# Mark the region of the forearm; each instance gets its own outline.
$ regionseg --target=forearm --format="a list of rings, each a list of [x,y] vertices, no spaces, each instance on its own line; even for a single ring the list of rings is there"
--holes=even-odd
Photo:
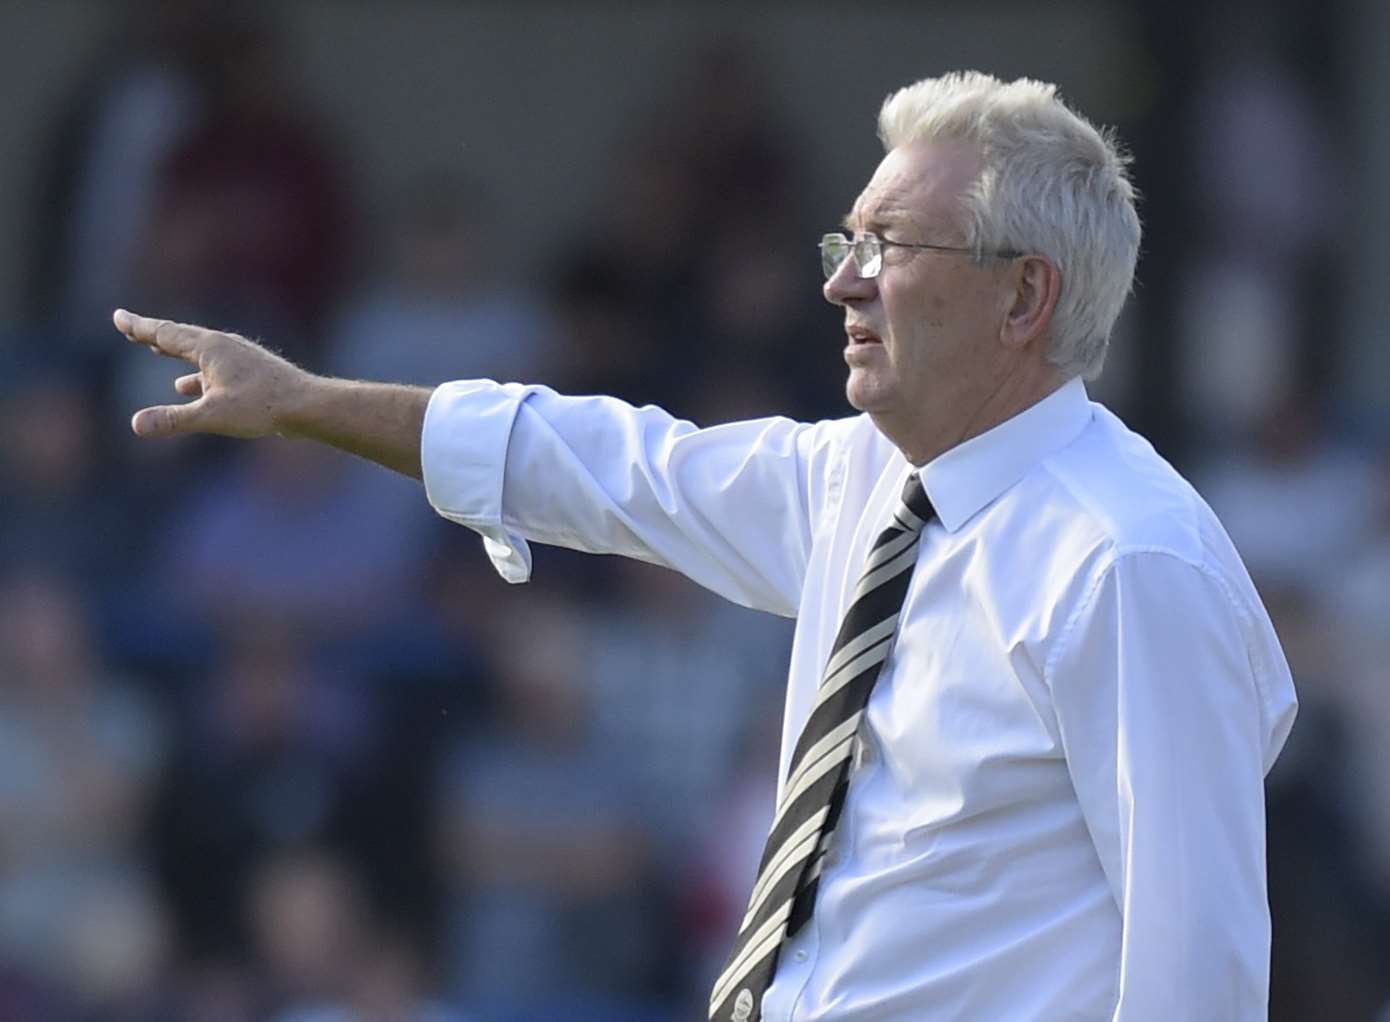
[[[529,574],[528,541],[595,553],[617,554],[667,566],[736,603],[789,616],[796,614],[811,538],[811,517],[806,484],[813,452],[814,429],[780,418],[729,424],[704,430],[653,407],[637,408],[612,398],[564,396],[543,387],[458,380],[441,386],[432,399],[425,447],[427,496],[439,513],[484,535],[498,569],[511,581],[523,581]]]
[[[431,393],[429,388],[338,379],[306,375],[281,420],[281,432],[286,436],[317,441],[373,461],[415,479],[422,479],[420,455],[421,436],[426,409]]]

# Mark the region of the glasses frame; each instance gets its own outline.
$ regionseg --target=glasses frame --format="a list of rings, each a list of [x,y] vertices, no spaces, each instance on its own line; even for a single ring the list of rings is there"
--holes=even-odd
[[[873,232],[865,232],[852,238],[841,232],[828,232],[822,236],[818,246],[821,256],[822,269],[827,282],[837,273],[846,260],[853,259],[857,277],[861,279],[875,279],[881,271],[883,264],[883,249],[892,247],[971,255],[986,258],[1014,259],[1022,257],[1025,253],[1011,249],[977,252],[974,248],[923,243],[904,243],[884,238]],[[832,265],[826,248],[832,244],[848,246],[847,255]]]

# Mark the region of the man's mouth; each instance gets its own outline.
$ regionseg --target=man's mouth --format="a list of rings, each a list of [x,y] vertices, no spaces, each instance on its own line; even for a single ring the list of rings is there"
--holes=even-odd
[[[875,333],[862,327],[856,326],[851,326],[846,328],[846,333],[849,339],[851,345],[872,344],[882,344],[881,338]]]

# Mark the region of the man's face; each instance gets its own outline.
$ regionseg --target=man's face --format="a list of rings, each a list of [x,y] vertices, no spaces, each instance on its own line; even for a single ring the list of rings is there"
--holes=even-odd
[[[1003,351],[997,340],[1007,307],[1000,273],[989,263],[978,265],[966,254],[885,246],[881,271],[875,279],[859,280],[850,258],[823,287],[826,299],[845,309],[848,341],[844,356],[849,368],[846,397],[855,408],[871,413],[889,434],[909,435],[927,422],[934,433],[966,422],[999,379]],[[897,148],[886,155],[845,221],[847,231],[871,232],[888,241],[959,246],[965,243],[959,199],[981,170],[978,152],[967,143],[925,142]]]

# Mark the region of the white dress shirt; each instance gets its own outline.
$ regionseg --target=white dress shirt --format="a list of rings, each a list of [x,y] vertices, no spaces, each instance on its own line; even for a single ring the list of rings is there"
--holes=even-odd
[[[1266,613],[1234,549],[1207,505],[1163,459],[1073,381],[1016,417],[938,457],[921,470],[939,519],[925,528],[895,647],[870,698],[845,808],[824,868],[812,921],[784,949],[762,1008],[767,1022],[1206,1022],[1250,1022],[1267,1017],[1270,923],[1266,897],[1263,780],[1287,736],[1296,705],[1290,673]],[[427,412],[421,453],[428,498],[440,513],[481,533],[496,568],[513,582],[529,577],[528,540],[660,562],[738,603],[797,618],[782,736],[782,773],[812,704],[822,669],[872,540],[888,520],[911,466],[865,416],[807,425],[776,418],[699,429],[651,407],[637,409],[606,397],[562,397],[544,388],[468,380],[439,387]]]

